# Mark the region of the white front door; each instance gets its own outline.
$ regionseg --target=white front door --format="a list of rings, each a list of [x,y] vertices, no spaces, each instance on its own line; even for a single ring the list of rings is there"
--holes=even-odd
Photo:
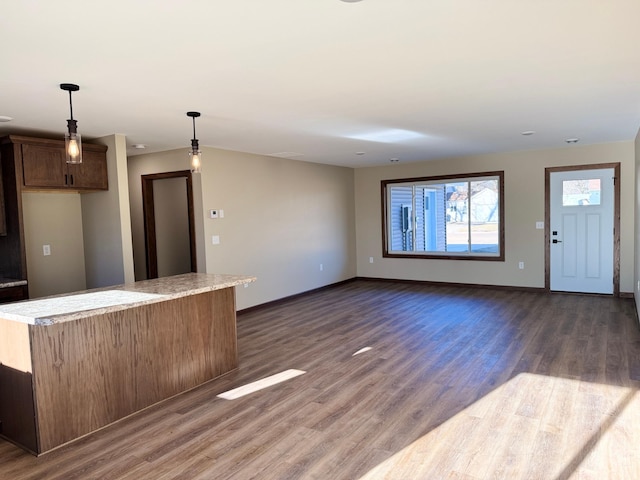
[[[550,179],[550,285],[550,290],[557,291],[609,294],[613,293],[614,249],[614,168],[550,172]]]

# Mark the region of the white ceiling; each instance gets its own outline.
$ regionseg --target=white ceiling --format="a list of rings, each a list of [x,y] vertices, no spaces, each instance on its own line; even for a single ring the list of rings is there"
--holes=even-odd
[[[146,151],[128,149],[133,154],[189,147],[192,131],[188,110],[203,112],[195,124],[201,145],[262,154],[300,154],[292,158],[337,165],[358,166],[388,164],[391,157],[406,162],[473,154],[567,146],[566,138],[580,137],[579,145],[633,140],[640,126],[640,0],[365,0],[355,3],[332,0],[119,0],[85,1],[16,0],[3,3],[0,15],[0,115],[15,119],[0,125],[0,134],[27,132],[61,137],[69,115],[68,94],[58,88],[64,82],[80,84],[80,91],[73,94],[74,116],[85,139],[119,133],[126,135],[128,144],[148,144]],[[520,135],[530,129],[535,135]]]

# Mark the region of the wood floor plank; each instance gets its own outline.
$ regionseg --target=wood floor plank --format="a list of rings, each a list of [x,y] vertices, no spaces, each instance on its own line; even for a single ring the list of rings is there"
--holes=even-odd
[[[315,292],[238,315],[239,368],[225,376],[138,413],[115,424],[37,458],[0,439],[0,480],[162,479],[389,479],[446,478],[467,480],[498,479],[640,478],[640,335],[633,300],[599,296],[554,294],[361,280]],[[289,369],[303,370],[307,373],[230,401],[216,395]]]

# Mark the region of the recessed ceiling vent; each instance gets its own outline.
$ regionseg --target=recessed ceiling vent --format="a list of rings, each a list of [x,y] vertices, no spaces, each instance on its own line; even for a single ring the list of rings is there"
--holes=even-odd
[[[267,156],[271,156],[283,158],[292,158],[297,157],[304,156],[304,154],[295,152],[276,152],[278,153],[273,153],[267,154]]]

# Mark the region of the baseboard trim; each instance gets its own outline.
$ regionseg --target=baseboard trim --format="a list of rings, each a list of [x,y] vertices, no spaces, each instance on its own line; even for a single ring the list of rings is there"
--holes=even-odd
[[[482,289],[494,289],[516,291],[524,291],[540,293],[547,292],[544,287],[505,286],[503,285],[477,284],[450,282],[444,282],[420,280],[395,279],[371,277],[355,277],[356,280],[385,282],[394,283],[398,283],[417,284],[434,286],[447,287],[475,288]]]
[[[247,313],[284,303],[293,299],[332,288],[356,281],[356,277],[348,279],[320,287],[295,294],[257,305],[243,309],[237,311],[237,315],[241,315]]]

